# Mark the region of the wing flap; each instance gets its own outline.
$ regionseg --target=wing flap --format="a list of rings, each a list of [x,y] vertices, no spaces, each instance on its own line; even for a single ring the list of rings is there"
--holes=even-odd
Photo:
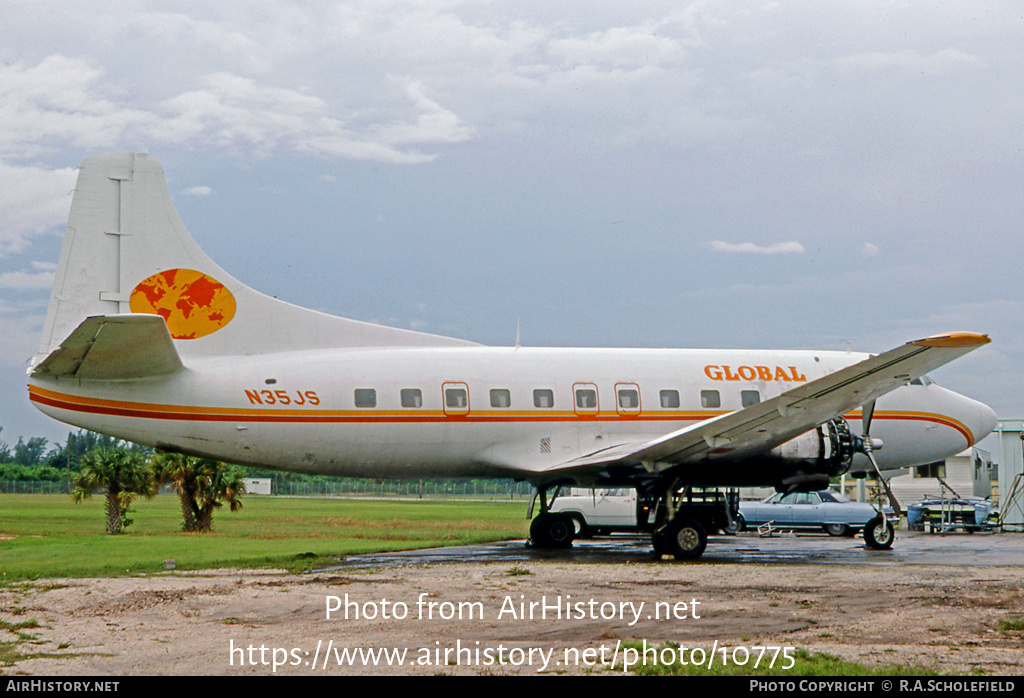
[[[182,369],[183,365],[164,321],[159,315],[125,314],[109,316],[94,316],[87,318],[52,352],[30,371],[36,377],[70,377],[99,380],[128,380],[163,375]]]
[[[871,401],[991,341],[985,334],[958,332],[914,341],[809,382],[763,402],[680,429],[653,440],[623,448],[586,455],[547,469],[551,471],[646,463],[672,465],[716,458],[735,460],[765,453],[825,422]]]

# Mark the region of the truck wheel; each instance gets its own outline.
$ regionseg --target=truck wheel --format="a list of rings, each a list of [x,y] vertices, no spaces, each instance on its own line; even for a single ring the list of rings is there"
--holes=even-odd
[[[597,530],[587,525],[585,520],[582,515],[577,514],[572,516],[574,524],[575,533],[574,538],[577,539],[589,539],[594,537],[597,533]]]

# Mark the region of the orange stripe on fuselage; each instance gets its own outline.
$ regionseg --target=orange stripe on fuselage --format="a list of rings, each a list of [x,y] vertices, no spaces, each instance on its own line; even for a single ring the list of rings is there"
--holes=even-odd
[[[949,427],[959,432],[967,441],[969,447],[974,445],[975,441],[973,434],[969,428],[961,422],[945,415],[936,413],[916,412],[876,411],[873,416],[873,420],[879,419],[901,421],[926,421]],[[862,420],[862,414],[859,410],[843,415],[847,419]]]
[[[456,421],[528,422],[619,420],[697,421],[724,414],[720,411],[688,412],[677,411],[638,416],[609,412],[581,415],[565,411],[526,412],[518,411],[475,411],[468,414],[446,414],[442,411],[413,409],[394,411],[369,409],[361,410],[345,410],[240,408],[225,408],[121,401],[75,396],[30,386],[30,400],[39,404],[75,412],[150,419],[204,421],[230,421],[315,423],[320,422],[423,422]]]
[[[366,410],[347,410],[232,408],[209,407],[111,400],[70,395],[29,385],[30,400],[39,404],[74,412],[131,418],[182,421],[307,423],[377,423],[496,422],[538,422],[623,421],[699,421],[728,413],[723,411],[664,411],[625,415],[615,412],[579,415],[574,412],[475,411],[468,414],[448,415],[441,411],[406,410],[400,411]],[[969,446],[974,444],[973,433],[962,423],[943,414],[924,412],[875,411],[874,420],[917,421],[930,422],[951,428],[963,435]],[[848,419],[862,419],[861,411],[852,411],[843,416]]]

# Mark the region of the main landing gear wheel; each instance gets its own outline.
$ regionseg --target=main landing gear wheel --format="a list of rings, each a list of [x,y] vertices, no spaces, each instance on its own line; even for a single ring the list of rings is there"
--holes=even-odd
[[[571,547],[576,534],[576,524],[571,515],[560,513],[542,513],[534,518],[530,526],[530,538],[535,547],[546,549],[566,548]]]
[[[656,552],[672,554],[677,560],[686,560],[699,558],[703,553],[707,544],[707,534],[702,524],[691,518],[672,520],[654,535],[654,547]]]
[[[865,526],[864,531],[864,537],[867,547],[878,550],[887,550],[892,547],[895,537],[895,532],[893,527],[883,516],[876,516],[869,521]]]

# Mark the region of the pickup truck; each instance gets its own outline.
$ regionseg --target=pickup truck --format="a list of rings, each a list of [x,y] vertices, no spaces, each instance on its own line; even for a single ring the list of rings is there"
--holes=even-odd
[[[570,488],[567,493],[561,494],[555,498],[550,507],[550,512],[563,512],[572,515],[576,525],[576,538],[585,538],[617,531],[637,531],[637,492],[630,488],[609,489]]]

